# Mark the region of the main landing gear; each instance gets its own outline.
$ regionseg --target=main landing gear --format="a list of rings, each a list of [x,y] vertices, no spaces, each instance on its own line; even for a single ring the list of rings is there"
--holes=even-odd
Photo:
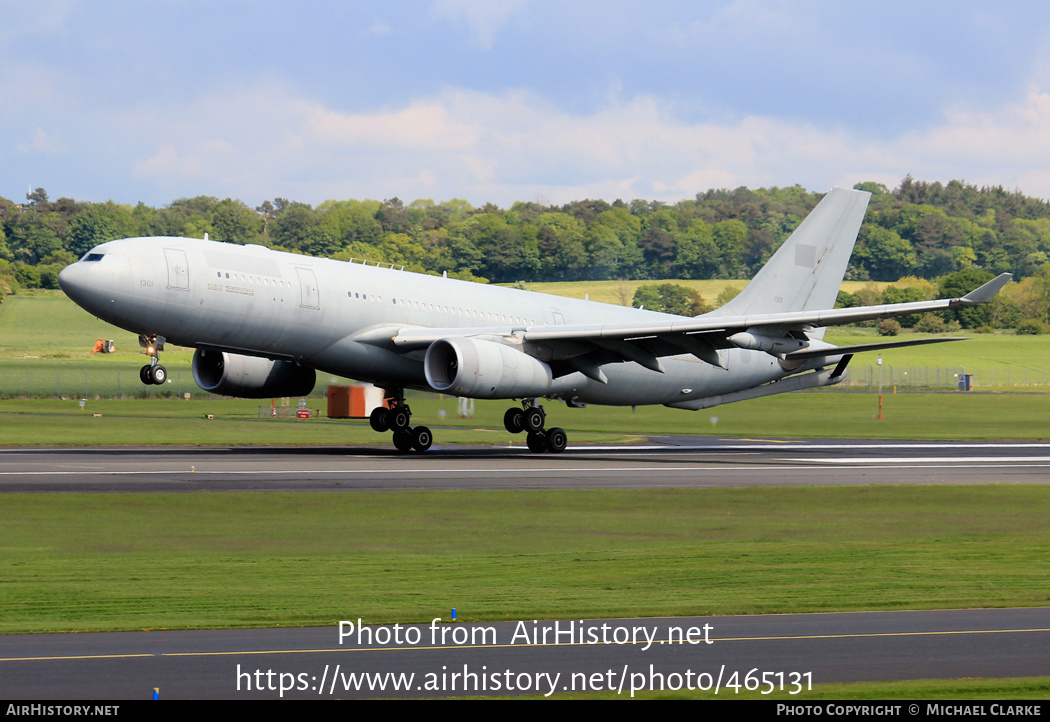
[[[547,451],[554,453],[562,453],[567,446],[567,435],[563,428],[555,427],[545,431],[545,412],[542,406],[538,406],[535,399],[523,399],[521,408],[513,407],[507,410],[504,417],[505,428],[512,433],[528,432],[526,439],[528,448],[535,453],[541,453]]]
[[[414,450],[421,453],[427,451],[432,445],[433,437],[429,428],[425,426],[410,427],[411,411],[405,401],[402,389],[396,389],[387,392],[387,399],[392,403],[390,408],[378,407],[371,412],[369,420],[373,430],[381,433],[393,429],[393,444],[399,452],[404,453]]]
[[[142,334],[139,338],[140,346],[144,348],[142,352],[150,358],[150,363],[140,368],[140,380],[147,385],[160,385],[166,383],[168,377],[165,367],[159,363],[159,352],[163,350],[164,344],[164,337]]]

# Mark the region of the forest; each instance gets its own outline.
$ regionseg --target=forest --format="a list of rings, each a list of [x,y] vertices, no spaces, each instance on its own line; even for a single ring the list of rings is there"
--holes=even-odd
[[[62,197],[52,201],[43,187],[29,193],[22,204],[0,197],[0,298],[24,288],[56,288],[58,272],[95,245],[116,238],[139,236],[188,236],[240,244],[260,244],[280,250],[338,259],[380,261],[415,271],[493,283],[626,279],[749,279],[823,196],[795,187],[707,190],[681,202],[579,200],[559,206],[518,201],[505,210],[490,203],[476,208],[466,201],[330,200],[316,206],[277,197],[253,208],[239,200],[201,196],[176,200],[164,207],[84,202]],[[955,318],[965,326],[1014,327],[1027,319],[1046,326],[1050,283],[1050,203],[998,186],[981,188],[956,180],[946,183],[917,181],[908,175],[894,190],[872,181],[854,186],[873,194],[845,280],[895,282],[891,288],[858,298],[841,294],[841,304],[918,300],[1008,271],[1019,281],[1004,292],[1004,301],[977,318]]]

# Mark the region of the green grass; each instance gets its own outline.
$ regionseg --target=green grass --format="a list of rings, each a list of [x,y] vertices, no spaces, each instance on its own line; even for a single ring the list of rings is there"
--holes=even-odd
[[[945,335],[955,337],[969,337],[964,341],[892,349],[882,352],[884,387],[910,388],[917,381],[921,385],[936,386],[939,379],[941,389],[955,387],[958,373],[974,374],[975,390],[1016,391],[1046,393],[1050,391],[1050,336],[1018,336],[1012,333],[980,334],[963,331]],[[903,334],[890,338],[878,336],[874,329],[852,328],[829,329],[826,340],[837,345],[848,345],[887,341],[937,337],[930,334]],[[877,354],[868,352],[855,356],[850,365],[850,384],[878,383]]]
[[[1050,604],[1050,530],[1045,523],[1045,488],[1032,486],[968,486],[964,487],[869,487],[682,490],[358,493],[200,493],[5,495],[0,525],[0,632],[334,624],[339,619],[360,617],[369,623],[426,621],[456,606],[462,620],[746,614],[874,609],[1033,606]]]
[[[14,296],[8,296],[0,306],[0,357],[32,356],[68,358],[89,358],[91,350],[97,338],[115,339],[119,351],[135,355],[138,351],[137,337],[100,320],[79,308],[60,291],[42,291],[24,291]]]
[[[713,304],[721,292],[728,286],[740,290],[748,283],[746,279],[718,280],[666,279],[664,280],[628,280],[524,283],[526,290],[573,298],[584,299],[617,305],[630,306],[635,292],[641,286],[669,283],[684,286],[699,292],[706,302]],[[841,289],[849,293],[853,293],[870,285],[880,289],[892,284],[881,282],[843,281]]]
[[[959,393],[929,394],[892,394],[888,388],[883,400],[884,420],[877,420],[877,394],[820,392],[787,394],[692,412],[656,406],[629,408],[592,406],[574,410],[552,401],[547,403],[548,423],[568,429],[571,444],[641,442],[650,436],[690,434],[718,437],[779,437],[962,440],[1050,440],[1050,398],[1044,395]],[[258,407],[270,407],[266,402],[218,398],[185,400],[175,399],[88,400],[82,410],[78,400],[0,399],[0,446],[193,445],[288,445],[389,446],[390,437],[374,433],[364,420],[329,420],[323,398],[309,403],[323,415],[305,421],[259,418]],[[508,434],[501,421],[508,401],[477,402],[474,418],[456,419],[456,399],[422,395],[409,398],[415,424],[431,426],[438,444],[456,443],[523,446],[523,436]]]
[[[148,361],[140,352],[137,336],[99,320],[79,308],[60,291],[35,291],[7,297],[0,307],[0,396],[81,396],[87,387],[89,395],[159,396],[177,394],[181,380],[182,392],[202,393],[193,381],[190,369],[192,349],[169,346],[163,354],[163,361],[173,381],[162,388],[143,386],[138,379],[139,368]],[[114,339],[117,353],[91,355],[98,338]]]

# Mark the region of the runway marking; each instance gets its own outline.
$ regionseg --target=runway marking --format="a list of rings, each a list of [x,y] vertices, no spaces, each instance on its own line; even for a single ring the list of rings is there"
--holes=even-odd
[[[992,449],[1033,448],[1050,449],[1050,442],[959,442],[949,441],[929,442],[871,443],[814,443],[808,440],[758,440],[759,443],[741,444],[745,439],[733,439],[731,443],[682,445],[667,444],[627,445],[610,445],[570,446],[564,454],[571,455],[576,452],[627,451],[723,451],[784,450],[786,444],[791,444],[798,448],[808,450],[897,449],[939,449],[947,451],[956,451],[960,449]],[[43,447],[28,449],[24,447],[0,448],[0,456],[37,456],[41,452],[62,452],[66,453],[118,451],[122,452],[154,454],[159,452],[198,453],[202,455],[212,455],[218,452],[236,452],[250,454],[253,447],[163,447],[119,447],[97,446],[93,447]],[[354,454],[354,447],[346,446],[342,447],[324,446],[315,448],[325,451],[342,448],[346,450],[348,457],[365,458],[359,454]],[[452,452],[461,451],[465,452],[476,451],[478,447],[461,449],[454,444],[441,449]],[[506,451],[508,447],[501,444],[486,445],[483,450]],[[524,443],[510,447],[528,457]],[[287,447],[300,453],[306,447]]]
[[[264,476],[307,475],[367,475],[422,474],[434,475],[489,474],[503,475],[511,473],[528,474],[557,472],[578,474],[615,473],[668,472],[826,470],[829,464],[849,464],[858,469],[900,469],[904,468],[925,469],[948,468],[1002,468],[1003,459],[987,459],[981,463],[964,466],[968,461],[937,458],[925,463],[915,463],[916,459],[902,459],[881,464],[870,460],[823,460],[803,459],[804,464],[744,466],[728,463],[715,466],[695,466],[579,467],[548,467],[542,466],[497,469],[463,468],[338,469],[263,470],[200,470],[190,471],[185,469],[109,471],[28,471],[0,472],[0,476],[127,476],[186,475],[186,480],[193,476],[206,477],[241,475]],[[1010,463],[1009,469],[1050,467],[1050,458],[1036,457],[1017,457],[1025,461],[1037,461],[1041,463]]]
[[[796,444],[795,448],[808,450],[869,449],[941,449],[947,451],[956,451],[960,449],[1031,448],[1050,449],[1050,444],[1044,442],[980,443],[939,442],[869,443],[832,444],[811,443],[804,440],[793,441],[789,440],[781,441],[766,440],[757,444],[738,444],[674,445],[670,444],[654,445],[609,445],[571,446],[565,453],[585,451],[589,452],[622,450],[627,451],[737,451],[760,450],[783,450],[786,444]],[[733,441],[746,441],[745,438]]]
[[[113,659],[118,659],[148,657],[154,657],[159,655],[153,653],[129,653],[125,654],[95,655],[50,656],[22,657],[0,658],[0,662],[38,661],[65,660]]]
[[[655,458],[657,455],[640,451],[617,451],[614,458],[621,459],[631,457]],[[758,456],[762,454],[761,450],[748,449],[742,448],[733,451],[733,456]],[[662,456],[668,456],[673,454],[659,455]],[[570,456],[567,458],[576,458]],[[586,461],[581,458],[580,461]]]
[[[191,652],[167,653],[138,653],[103,655],[45,656],[0,658],[0,662],[57,661],[151,657],[201,657],[294,654],[315,654],[365,652],[427,651],[443,651],[473,649],[500,649],[554,647],[597,647],[598,643],[571,643],[416,646],[388,646],[309,649]],[[788,641],[834,639],[849,639],[990,634],[1031,633],[1050,633],[1050,628],[1031,628],[1026,629],[960,630],[916,632],[861,633],[843,634],[736,637],[714,638],[711,643],[724,642],[774,641]],[[646,644],[676,645],[680,643],[667,640],[640,640],[614,644],[620,646]]]
[[[885,458],[879,457],[858,457],[847,459],[787,459],[793,461],[828,464],[854,464],[877,463],[893,464],[908,463],[932,463],[937,462],[962,464],[971,463],[990,463],[994,462],[1003,463],[1026,462],[1050,462],[1050,457],[1034,457],[970,457],[954,459],[942,457],[889,457]]]
[[[740,438],[739,441],[778,444],[806,443],[806,440],[790,440],[768,439],[756,439]]]

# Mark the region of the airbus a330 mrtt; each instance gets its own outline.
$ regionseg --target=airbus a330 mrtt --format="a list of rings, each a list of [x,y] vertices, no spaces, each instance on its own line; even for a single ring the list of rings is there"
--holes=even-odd
[[[196,348],[191,366],[198,386],[212,393],[254,398],[305,396],[315,385],[315,370],[374,383],[385,390],[389,408],[377,408],[369,419],[375,431],[391,431],[398,450],[428,450],[433,438],[427,426],[412,426],[404,389],[423,389],[469,398],[519,400],[504,414],[507,431],[526,432],[530,450],[562,452],[568,443],[564,429],[547,427],[541,399],[562,399],[568,406],[660,404],[690,410],[840,382],[853,353],[949,339],[925,339],[836,347],[822,340],[826,326],[952,308],[989,301],[1011,277],[1005,273],[961,298],[843,309],[833,308],[870,196],[865,192],[838,188],[829,192],[738,296],[710,314],[686,317],[275,251],[266,248],[171,237],[132,238],[101,243],[60,273],[59,283],[68,296],[96,317],[137,334],[151,361],[140,372],[144,384],[163,384],[167,374],[159,358],[165,342]]]

